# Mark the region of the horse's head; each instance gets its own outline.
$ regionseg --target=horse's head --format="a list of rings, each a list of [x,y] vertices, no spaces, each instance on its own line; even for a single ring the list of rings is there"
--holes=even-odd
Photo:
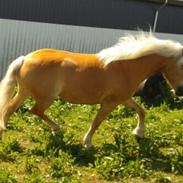
[[[179,96],[183,96],[183,55],[180,59],[176,60],[169,60],[167,61],[165,66],[162,70],[163,74],[168,81],[168,83],[172,86],[175,91],[175,94]]]

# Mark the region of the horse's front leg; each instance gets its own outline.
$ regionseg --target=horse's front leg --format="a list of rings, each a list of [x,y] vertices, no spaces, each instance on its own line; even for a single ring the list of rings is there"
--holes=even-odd
[[[136,137],[137,141],[138,141],[144,136],[145,124],[144,125],[145,112],[142,107],[137,104],[133,99],[130,99],[128,100],[123,103],[124,105],[133,109],[138,113],[139,119],[138,123],[136,127],[132,132],[135,137]]]
[[[108,114],[113,111],[113,110],[117,105],[118,104],[104,103],[100,105],[102,106],[101,107],[96,117],[90,127],[88,131],[85,135],[83,141],[84,139],[84,143],[86,147],[86,148],[90,148],[92,145],[92,139],[93,135],[100,125],[101,123]]]

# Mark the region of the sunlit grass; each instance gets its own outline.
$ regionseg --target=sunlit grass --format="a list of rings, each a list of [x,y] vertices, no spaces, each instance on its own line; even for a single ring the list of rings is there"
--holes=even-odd
[[[57,136],[53,136],[47,126],[37,117],[29,113],[27,109],[34,105],[30,99],[11,117],[6,131],[3,136],[3,140],[0,144],[0,182],[66,182],[70,183],[89,182],[96,182],[100,183],[111,182],[164,182],[181,182],[183,179],[183,113],[180,106],[183,106],[183,102],[179,100],[171,101],[171,105],[167,102],[157,107],[145,108],[147,114],[145,119],[146,125],[145,138],[141,140],[140,144],[137,143],[131,133],[137,122],[137,115],[131,110],[120,106],[113,111],[102,124],[100,128],[96,133],[93,140],[94,146],[91,150],[86,150],[82,143],[83,136],[89,127],[90,123],[94,118],[100,106],[74,105],[58,100],[47,110],[47,115],[59,124],[62,132]],[[138,97],[137,102],[141,103]]]

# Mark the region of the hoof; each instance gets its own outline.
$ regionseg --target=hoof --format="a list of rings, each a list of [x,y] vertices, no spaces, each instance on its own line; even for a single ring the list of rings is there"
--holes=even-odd
[[[83,140],[84,142],[84,147],[87,149],[91,149],[93,146],[91,142],[92,141],[87,138],[85,136]]]
[[[91,144],[84,144],[85,149],[89,150],[93,148],[93,145]]]
[[[134,135],[135,139],[136,139],[137,143],[140,143],[142,139],[143,138],[137,135]]]
[[[54,136],[59,134],[61,130],[60,129],[59,127],[58,129],[56,129],[52,130],[52,133]]]
[[[83,139],[84,145],[84,146],[87,150],[88,149],[92,148],[92,142],[91,137],[88,133],[86,134],[85,135]]]

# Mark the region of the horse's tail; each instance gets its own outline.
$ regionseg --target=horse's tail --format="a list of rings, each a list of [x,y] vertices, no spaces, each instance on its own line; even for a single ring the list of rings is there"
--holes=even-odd
[[[24,60],[24,56],[21,56],[19,57],[11,63],[6,73],[4,78],[3,79],[0,84],[0,119],[1,119],[3,112],[4,107],[6,106],[11,99],[13,94],[13,92],[17,82],[17,74],[22,65]]]

